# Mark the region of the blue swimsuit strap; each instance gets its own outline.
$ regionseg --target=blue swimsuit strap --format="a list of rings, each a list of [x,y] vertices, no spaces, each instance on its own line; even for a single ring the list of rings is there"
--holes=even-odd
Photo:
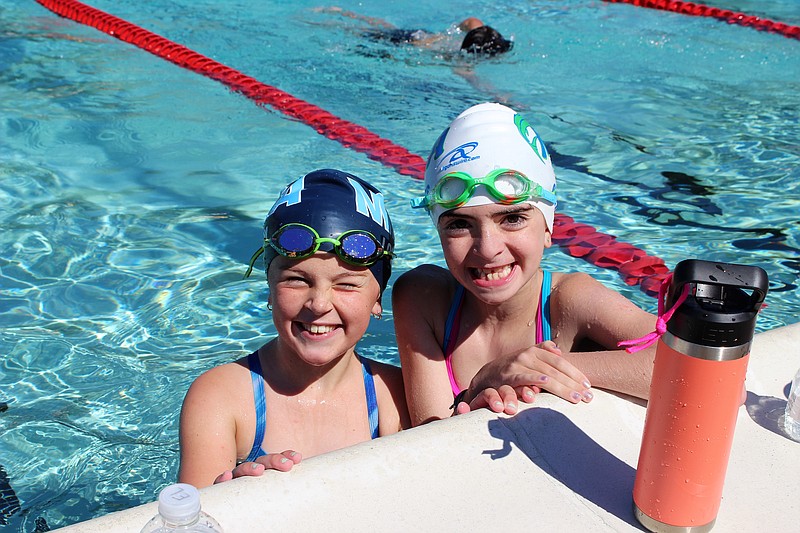
[[[379,425],[377,396],[375,389],[373,375],[368,360],[358,355],[358,358],[362,365],[362,372],[366,394],[366,398],[371,437],[373,439],[378,438],[379,434]]]
[[[248,364],[250,371],[253,389],[256,415],[256,432],[253,446],[245,462],[250,462],[261,456],[266,455],[260,444],[264,441],[266,426],[266,399],[264,383],[258,350],[248,355]]]
[[[456,395],[460,389],[455,380],[450,361],[450,357],[454,348],[454,344],[457,337],[462,305],[465,293],[465,288],[459,284],[456,289],[451,304],[446,322],[442,347],[454,395]],[[537,334],[536,342],[540,343],[551,339],[550,303],[551,285],[552,276],[550,272],[543,269],[543,276],[537,315],[537,331],[541,328],[541,339]]]
[[[542,339],[536,342],[543,342],[551,339],[550,303],[551,283],[551,273],[548,271],[543,269],[543,276],[542,285],[540,293],[540,299],[539,308],[541,312]]]
[[[465,292],[465,288],[459,284],[456,288],[446,322],[445,327],[443,343],[444,358],[448,359],[455,347],[451,345],[456,341],[457,334],[451,337],[455,326],[456,332],[460,321],[461,304],[462,304]]]
[[[261,447],[266,432],[266,399],[262,369],[257,350],[248,356],[248,364],[250,371],[253,388],[256,413],[256,432],[251,450],[244,462],[251,462],[259,457],[267,454]],[[379,424],[377,399],[372,372],[367,359],[357,356],[361,364],[366,397],[368,416],[370,427],[371,439],[379,437]]]

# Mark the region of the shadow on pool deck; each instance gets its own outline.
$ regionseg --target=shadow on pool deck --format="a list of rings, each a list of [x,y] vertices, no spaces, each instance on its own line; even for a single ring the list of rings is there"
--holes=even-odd
[[[503,441],[501,449],[483,451],[494,459],[500,458],[512,452],[511,441],[507,440],[509,434],[513,434],[513,443],[532,461],[546,473],[572,491],[630,525],[644,531],[633,515],[632,506],[632,494],[636,470],[603,448],[562,413],[546,408],[526,409],[512,418],[500,418],[489,422],[489,431],[492,436]]]

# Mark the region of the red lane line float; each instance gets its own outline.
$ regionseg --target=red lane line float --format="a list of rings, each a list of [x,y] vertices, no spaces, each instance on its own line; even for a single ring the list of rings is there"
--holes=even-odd
[[[669,11],[694,16],[699,16],[715,18],[729,23],[753,28],[762,31],[777,33],[789,38],[800,39],[800,26],[794,26],[738,12],[697,3],[674,0],[603,0],[607,2],[632,4],[636,6]]]
[[[418,156],[360,126],[348,122],[316,106],[257,80],[203,55],[126,21],[97,9],[73,0],[36,0],[43,6],[61,16],[95,28],[128,43],[132,44],[184,68],[216,80],[261,105],[267,105],[312,127],[319,133],[390,167],[400,173],[420,179],[424,173],[425,162]]]
[[[167,39],[119,18],[74,0],[35,0],[40,4],[58,15],[97,29],[187,69],[215,80],[252,100],[258,105],[267,105],[313,128],[319,133],[367,156],[402,174],[418,179],[424,179],[425,160],[421,157],[359,125],[344,120],[320,108]],[[576,222],[570,216],[555,213],[553,240],[567,253],[601,267],[619,271],[627,285],[640,285],[648,295],[656,296],[662,280],[669,274],[669,270],[660,258],[650,256],[644,251],[629,244],[618,242],[615,237],[598,232],[594,227]]]

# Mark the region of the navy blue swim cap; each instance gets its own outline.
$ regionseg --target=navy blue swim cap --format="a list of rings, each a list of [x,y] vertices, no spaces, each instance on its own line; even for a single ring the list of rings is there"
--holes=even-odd
[[[466,34],[461,45],[461,50],[468,52],[466,53],[481,54],[491,56],[509,51],[513,48],[513,41],[505,39],[498,31],[491,27],[485,25],[473,29]]]
[[[314,229],[322,239],[335,239],[347,231],[360,230],[370,233],[387,253],[369,268],[378,282],[382,293],[388,283],[391,273],[391,253],[394,248],[394,234],[391,221],[384,205],[384,198],[378,189],[355,175],[332,169],[322,169],[311,172],[286,186],[269,212],[264,225],[264,264],[266,272],[271,262],[279,253],[267,243],[277,231],[288,224],[302,224]],[[333,245],[328,242],[322,242],[319,250],[333,252]]]

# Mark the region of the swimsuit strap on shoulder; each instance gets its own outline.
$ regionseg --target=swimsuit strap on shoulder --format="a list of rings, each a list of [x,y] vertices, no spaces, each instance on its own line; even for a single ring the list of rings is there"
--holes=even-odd
[[[542,286],[540,292],[540,298],[536,318],[536,343],[538,344],[548,340],[552,340],[551,336],[550,315],[550,304],[551,282],[552,277],[550,271],[543,270]]]
[[[250,371],[255,403],[256,417],[256,432],[253,445],[249,454],[245,462],[253,461],[257,458],[267,454],[261,447],[264,439],[266,427],[266,400],[264,383],[260,361],[258,354],[258,350],[248,355],[248,364]]]
[[[451,360],[451,355],[455,347],[459,330],[462,303],[464,298],[465,290],[463,286],[458,285],[452,301],[446,322],[443,343],[443,352],[453,394],[456,396],[462,391],[457,383],[453,372]]]
[[[364,383],[366,393],[366,397],[368,416],[370,426],[371,438],[374,439],[379,436],[379,418],[377,398],[374,383],[374,379],[367,359],[357,356],[361,364]]]

